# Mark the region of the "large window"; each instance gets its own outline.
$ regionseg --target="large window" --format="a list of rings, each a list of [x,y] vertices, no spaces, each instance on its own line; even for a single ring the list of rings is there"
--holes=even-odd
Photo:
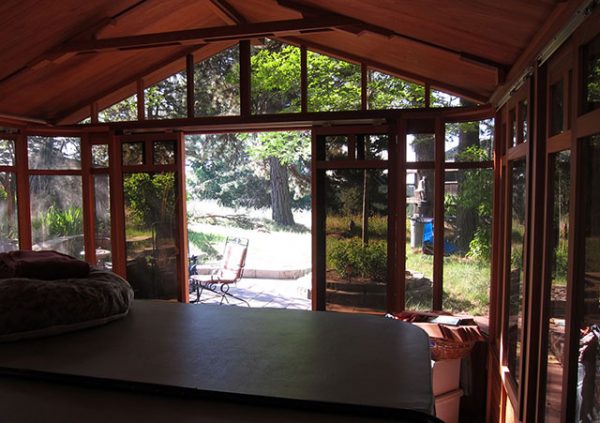
[[[583,212],[583,253],[580,257],[583,272],[576,277],[579,289],[583,291],[583,302],[576,305],[581,311],[581,319],[578,323],[580,338],[577,365],[578,372],[576,398],[577,407],[576,414],[576,421],[594,421],[600,413],[600,401],[598,395],[600,388],[600,366],[599,342],[600,336],[600,194],[596,182],[600,180],[600,134],[582,140],[584,162],[583,175],[582,200],[581,204]]]
[[[549,267],[546,272],[550,275],[549,304],[547,322],[546,380],[545,395],[545,422],[559,422],[562,406],[562,387],[565,353],[565,330],[566,326],[568,262],[568,247],[570,231],[569,224],[570,194],[570,150],[550,155],[551,193],[552,215],[549,240]]]
[[[506,342],[507,347],[506,356],[507,366],[514,381],[518,384],[520,380],[521,358],[523,351],[523,335],[524,321],[523,304],[524,278],[524,250],[526,243],[525,237],[526,199],[526,162],[523,158],[512,162],[510,166],[510,223],[508,269],[507,294],[506,299],[507,303]]]
[[[81,143],[79,138],[71,137],[29,136],[27,140],[28,159],[30,172],[29,180],[32,241],[32,250],[56,250],[78,258],[85,258],[83,226],[81,163]]]
[[[0,139],[0,252],[4,252],[14,250],[18,248],[18,219],[17,206],[15,162],[15,148],[14,139]]]

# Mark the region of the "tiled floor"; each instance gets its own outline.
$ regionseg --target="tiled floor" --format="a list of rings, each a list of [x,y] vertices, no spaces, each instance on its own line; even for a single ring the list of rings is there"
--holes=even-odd
[[[282,308],[311,310],[311,300],[307,298],[307,290],[310,285],[310,275],[296,280],[282,279],[259,279],[249,278],[243,279],[236,284],[231,286],[229,292],[234,295],[247,301],[251,308]],[[221,296],[209,291],[205,290],[201,293],[201,303],[219,303],[221,300]],[[246,304],[231,297],[227,296],[230,305],[246,307]],[[190,295],[190,302],[196,301],[196,294],[195,292]],[[226,305],[227,301],[222,303]]]

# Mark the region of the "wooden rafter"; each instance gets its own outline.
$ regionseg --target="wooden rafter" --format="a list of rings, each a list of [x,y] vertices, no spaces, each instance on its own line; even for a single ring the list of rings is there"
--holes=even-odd
[[[355,24],[355,20],[351,18],[333,16],[332,17],[290,20],[255,23],[241,25],[185,30],[124,37],[109,38],[96,40],[73,41],[66,43],[58,49],[58,54],[81,53],[126,50],[164,46],[197,44],[267,37],[282,36],[287,35],[328,31],[336,27]]]
[[[232,6],[225,0],[210,0],[209,3],[215,13],[226,23],[232,25],[243,25],[248,23],[245,17],[240,13]]]
[[[355,19],[355,24],[342,27],[337,30],[349,32],[353,34],[359,34],[366,31],[383,36],[387,38],[401,38],[414,43],[458,56],[464,60],[483,67],[492,69],[497,71],[499,75],[499,79],[502,79],[504,74],[508,72],[509,66],[508,64],[499,63],[489,59],[451,48],[425,40],[417,38],[411,35],[399,33],[390,29]],[[317,16],[342,17],[353,19],[353,18],[326,10],[321,8],[306,5],[295,0],[277,0],[279,5],[296,11],[300,13],[306,18]]]

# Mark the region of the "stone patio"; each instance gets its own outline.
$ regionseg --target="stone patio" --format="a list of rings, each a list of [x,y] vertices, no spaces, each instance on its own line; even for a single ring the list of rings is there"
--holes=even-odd
[[[311,301],[308,297],[308,289],[310,288],[311,278],[310,274],[298,279],[270,279],[244,278],[230,287],[230,293],[249,302],[251,308],[277,308],[311,310]],[[221,296],[204,289],[201,295],[201,302],[194,304],[218,304],[221,300]],[[222,305],[229,305],[246,307],[246,304],[233,298],[227,297],[229,304],[225,300]],[[190,302],[196,301],[196,292],[190,294]]]

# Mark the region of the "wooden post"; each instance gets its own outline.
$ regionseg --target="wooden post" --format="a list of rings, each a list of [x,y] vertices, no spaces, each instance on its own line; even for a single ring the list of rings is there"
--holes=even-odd
[[[307,54],[307,50],[305,46],[300,46],[301,60],[301,79],[300,83],[301,93],[301,112],[305,114],[308,110],[308,73]],[[313,161],[315,158],[313,156]]]
[[[434,157],[435,163],[434,190],[434,196],[435,200],[434,209],[434,255],[433,278],[433,293],[432,310],[440,312],[443,308],[443,267],[444,245],[444,192],[445,188],[444,179],[444,171],[445,151],[444,147],[445,141],[445,128],[444,121],[438,116],[435,121],[435,153]]]
[[[22,131],[15,140],[15,157],[17,184],[18,229],[19,233],[19,248],[23,250],[31,250],[32,246],[31,220],[30,209],[29,183],[28,166],[27,137]]]
[[[136,81],[137,93],[137,117],[140,122],[146,119],[145,112],[145,97],[144,82],[141,78]]]
[[[251,56],[250,43],[248,40],[241,40],[239,43],[240,69],[240,113],[242,117],[247,117],[251,115],[251,71],[250,54]]]
[[[186,82],[187,94],[186,98],[187,102],[187,118],[193,118],[195,114],[195,92],[194,69],[194,57],[191,53],[186,56]]]
[[[368,67],[365,63],[361,63],[361,110],[366,111],[368,108]]]

